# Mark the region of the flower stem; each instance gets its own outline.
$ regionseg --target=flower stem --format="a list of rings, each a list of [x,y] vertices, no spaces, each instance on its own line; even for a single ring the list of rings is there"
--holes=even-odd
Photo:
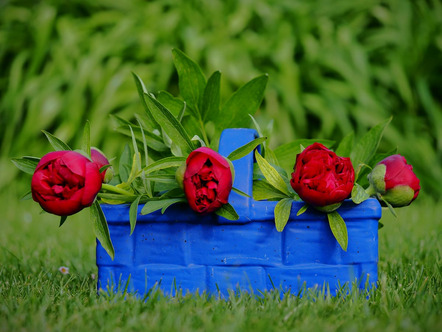
[[[133,196],[134,194],[127,191],[118,187],[107,184],[102,184],[102,189],[115,193],[129,196]]]
[[[370,184],[368,188],[364,190],[366,191],[366,193],[370,196],[374,196],[376,193],[376,191],[374,187]]]

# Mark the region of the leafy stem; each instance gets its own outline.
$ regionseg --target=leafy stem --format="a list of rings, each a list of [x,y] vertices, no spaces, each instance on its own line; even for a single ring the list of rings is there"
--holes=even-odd
[[[102,184],[102,189],[115,193],[129,196],[133,196],[134,194],[123,189],[118,187],[107,184]]]

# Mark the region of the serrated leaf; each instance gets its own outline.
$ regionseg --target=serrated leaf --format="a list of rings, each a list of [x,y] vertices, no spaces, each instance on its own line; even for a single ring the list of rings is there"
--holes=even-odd
[[[220,82],[221,74],[218,70],[211,75],[204,90],[202,106],[201,113],[201,117],[203,121],[216,119],[219,113],[220,109]]]
[[[199,65],[189,58],[188,56],[178,49],[172,49],[173,59],[179,78],[179,85],[180,93],[183,98],[188,104],[191,107],[197,110],[201,109],[206,81],[205,77]]]
[[[141,79],[138,75],[132,72],[133,77],[137,88],[138,93],[146,115],[149,120],[151,128],[148,128],[151,130],[160,128],[160,126],[155,119],[150,110],[145,100],[144,95],[147,91],[142,80]]]
[[[187,133],[184,128],[180,123],[173,115],[173,114],[149,94],[145,94],[145,99],[148,106],[152,114],[157,121],[163,129],[173,142],[179,146],[181,150],[184,154],[192,152],[195,148]]]
[[[50,133],[46,131],[42,130],[43,134],[44,133],[52,147],[57,151],[61,151],[72,150],[67,144],[60,139],[56,137]]]
[[[253,182],[253,198],[258,201],[261,200],[273,200],[278,199],[285,198],[288,196],[278,190],[268,183],[262,180],[258,180]]]
[[[185,198],[169,198],[171,199],[166,199],[154,200],[148,201],[144,206],[141,211],[141,214],[144,215],[149,214],[158,210],[163,210],[163,209],[168,207],[173,204],[180,202],[187,202]]]
[[[137,198],[131,203],[129,211],[129,217],[131,229],[130,235],[132,235],[133,232],[135,228],[136,224],[138,211],[138,207],[140,200],[143,197],[141,196],[137,196]]]
[[[307,211],[309,206],[307,205],[309,204],[304,204],[298,211],[296,215],[299,216],[306,212]]]
[[[274,210],[275,221],[275,225],[278,232],[282,232],[284,229],[288,221],[290,216],[293,199],[289,198],[284,198],[277,203]]]
[[[184,157],[167,157],[150,164],[142,169],[146,172],[146,174],[163,169],[169,168],[172,167],[178,167],[182,165],[186,160],[186,158]]]
[[[333,212],[327,214],[328,219],[330,228],[335,238],[341,247],[344,251],[347,251],[348,241],[348,237],[347,228],[345,222],[342,217],[341,217],[337,211],[333,211]]]
[[[253,79],[244,85],[231,96],[224,105],[218,117],[214,121],[217,125],[217,130],[220,131],[227,128],[236,128],[247,127],[250,121],[249,114],[255,114],[261,104],[268,79],[268,75],[263,75]]]
[[[389,119],[375,126],[366,133],[359,141],[355,146],[351,154],[351,160],[355,169],[359,164],[370,164],[370,161],[376,152],[383,135],[383,133],[386,127],[392,119],[391,116]]]
[[[233,220],[231,221],[238,220],[239,218],[239,216],[231,204],[227,203],[227,204],[222,205],[219,209],[215,211],[215,215],[216,214],[228,220]]]
[[[341,141],[338,146],[338,147],[335,152],[338,156],[343,157],[350,157],[353,146],[354,138],[354,132],[351,132],[345,136]]]
[[[19,169],[25,173],[33,175],[35,171],[36,166],[37,166],[40,160],[40,158],[32,157],[24,156],[26,157],[18,158],[12,158],[11,160],[14,165]]]
[[[90,124],[87,120],[83,130],[82,145],[82,149],[87,155],[90,159],[91,153],[90,134]]]
[[[94,225],[94,229],[96,237],[100,242],[102,246],[113,260],[115,253],[113,245],[110,236],[108,225],[100,205],[99,205],[98,201],[94,201],[90,208],[90,213],[92,221]]]
[[[370,197],[369,195],[362,186],[357,183],[355,183],[351,193],[351,197],[352,201],[356,204],[360,204],[361,203]]]
[[[290,193],[284,180],[274,167],[272,166],[255,150],[255,158],[261,171],[266,179],[269,183],[271,185],[280,191],[290,197]]]
[[[240,159],[247,155],[254,150],[257,146],[261,144],[268,139],[266,138],[268,137],[259,137],[248,143],[236,149],[229,154],[227,158],[228,159],[232,161]]]

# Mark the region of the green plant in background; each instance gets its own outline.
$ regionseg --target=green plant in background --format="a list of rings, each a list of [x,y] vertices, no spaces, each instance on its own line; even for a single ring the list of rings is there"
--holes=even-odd
[[[3,3],[0,12],[0,64],[0,100],[1,187],[5,186],[15,174],[6,158],[21,153],[25,146],[33,155],[42,152],[43,141],[37,137],[41,127],[66,140],[79,144],[82,135],[75,130],[88,118],[93,125],[93,141],[112,155],[117,135],[109,139],[107,133],[113,129],[105,119],[110,113],[125,119],[139,107],[130,72],[135,71],[146,83],[149,91],[164,90],[177,92],[177,80],[169,54],[173,47],[180,47],[208,73],[220,68],[224,74],[222,95],[224,99],[242,83],[263,72],[268,72],[270,79],[262,110],[255,118],[262,124],[272,119],[278,136],[270,145],[274,146],[299,138],[321,137],[327,139],[339,140],[353,130],[357,139],[383,119],[393,116],[380,149],[388,152],[399,145],[408,149],[399,152],[407,157],[421,176],[424,190],[439,198],[442,192],[442,167],[428,167],[442,164],[442,122],[441,101],[437,93],[441,80],[440,75],[442,59],[441,28],[442,7],[438,1],[380,0],[357,2],[347,0],[298,2],[287,0],[274,3],[264,0],[249,2],[188,1],[172,5],[166,0],[147,3],[135,0],[117,4],[106,0],[94,4],[82,0],[67,4],[59,1],[38,2],[12,1]]]

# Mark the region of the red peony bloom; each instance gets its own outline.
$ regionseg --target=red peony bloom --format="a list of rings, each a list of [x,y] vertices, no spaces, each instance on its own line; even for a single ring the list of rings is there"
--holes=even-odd
[[[382,195],[383,199],[395,207],[399,207],[408,205],[417,198],[420,190],[420,181],[412,170],[413,166],[409,165],[404,157],[400,155],[392,155],[379,162],[368,176],[370,184],[374,188],[375,192]]]
[[[228,197],[232,188],[232,174],[229,162],[222,156],[209,148],[202,147],[191,152],[186,161],[186,168],[184,174],[183,183],[184,191],[190,206],[195,211],[204,214],[212,212],[216,210],[228,202]]]
[[[97,164],[91,161],[80,153],[72,151],[57,151],[46,154],[39,162],[33,175],[31,185],[32,196],[35,201],[39,203],[44,210],[50,213],[61,216],[66,216],[71,215],[91,205],[101,188],[102,178]]]
[[[339,203],[349,196],[353,188],[355,176],[353,167],[350,158],[339,157],[335,153],[319,143],[315,143],[306,148],[303,152],[297,155],[293,173],[290,183],[292,187],[302,200],[311,205],[321,207]]]

